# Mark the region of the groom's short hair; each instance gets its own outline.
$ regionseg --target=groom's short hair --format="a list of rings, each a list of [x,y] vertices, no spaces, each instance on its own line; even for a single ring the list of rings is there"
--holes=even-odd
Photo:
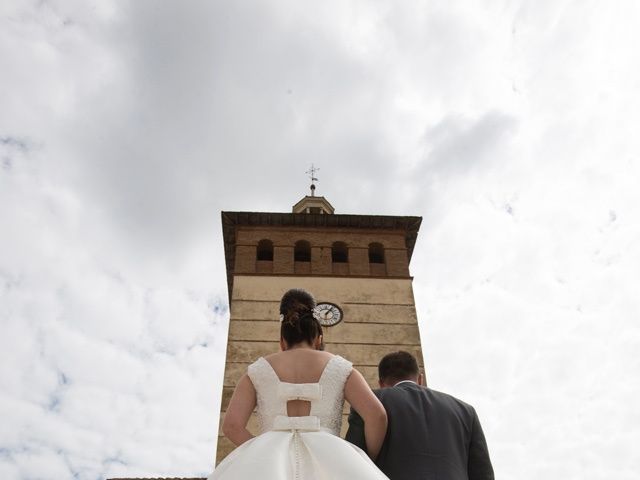
[[[380,380],[388,383],[391,381],[400,381],[408,379],[413,379],[419,375],[419,368],[416,358],[408,352],[404,351],[397,351],[384,356],[379,363],[378,368],[378,375]]]

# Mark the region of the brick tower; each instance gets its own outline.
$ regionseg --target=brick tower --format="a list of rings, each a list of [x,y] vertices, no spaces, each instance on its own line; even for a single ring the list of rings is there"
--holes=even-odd
[[[338,215],[326,198],[315,196],[313,184],[310,196],[306,196],[295,205],[290,213],[222,212],[222,219],[230,308],[230,318],[220,419],[221,423],[236,383],[252,361],[279,349],[279,301],[284,292],[291,288],[303,288],[311,292],[319,302],[333,302],[343,310],[343,320],[335,326],[324,328],[326,350],[349,359],[363,374],[372,387],[377,387],[377,363],[384,354],[401,349],[414,353],[422,367],[422,354],[409,265],[421,221],[421,217],[376,216],[372,215]],[[219,431],[216,464],[235,448]],[[252,415],[248,429],[256,434],[256,421]]]

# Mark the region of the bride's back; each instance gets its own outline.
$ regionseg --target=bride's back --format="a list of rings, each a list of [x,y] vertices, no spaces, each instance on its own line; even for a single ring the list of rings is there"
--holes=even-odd
[[[270,364],[279,380],[283,382],[296,384],[315,383],[319,382],[328,363],[334,355],[327,352],[314,350],[305,348],[297,348],[269,355],[264,359]],[[306,416],[310,414],[311,406],[310,401],[298,400],[291,400],[287,402],[287,415],[292,416]]]
[[[314,350],[309,348],[296,348],[268,355],[265,359],[270,363],[279,378],[282,382],[293,383],[314,383],[318,382],[328,362],[334,354],[323,351]]]

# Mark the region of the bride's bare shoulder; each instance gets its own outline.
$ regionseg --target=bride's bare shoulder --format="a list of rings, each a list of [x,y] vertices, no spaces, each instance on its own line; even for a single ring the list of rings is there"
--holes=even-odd
[[[263,358],[269,361],[276,361],[294,356],[307,356],[310,358],[315,358],[320,359],[324,358],[328,360],[336,355],[325,351],[314,350],[308,349],[300,350],[292,350],[276,352],[268,355]]]

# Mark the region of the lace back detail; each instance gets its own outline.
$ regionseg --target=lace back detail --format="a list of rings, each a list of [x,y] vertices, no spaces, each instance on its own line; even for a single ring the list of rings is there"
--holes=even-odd
[[[312,403],[311,411],[311,415],[317,415],[321,420],[322,426],[329,429],[336,435],[340,434],[342,423],[342,416],[344,401],[344,387],[346,382],[352,371],[352,363],[345,359],[336,355],[328,363],[319,381],[323,392],[322,401],[316,403]]]
[[[279,380],[273,369],[265,359],[261,357],[255,362],[248,366],[247,373],[256,391],[257,401],[257,414],[258,426],[260,433],[272,429],[273,420],[279,415],[286,415],[286,404],[283,408],[278,408],[278,402],[275,401],[278,397]]]
[[[352,370],[352,363],[339,356],[334,356],[328,362],[317,383],[303,384],[294,384],[280,381],[276,373],[267,360],[261,357],[247,368],[248,375],[256,391],[257,397],[257,414],[260,433],[274,429],[277,416],[287,416],[287,398],[307,398],[311,403],[310,416],[318,417],[321,427],[331,430],[334,434],[339,435],[342,422],[342,413],[344,401],[344,385]]]

